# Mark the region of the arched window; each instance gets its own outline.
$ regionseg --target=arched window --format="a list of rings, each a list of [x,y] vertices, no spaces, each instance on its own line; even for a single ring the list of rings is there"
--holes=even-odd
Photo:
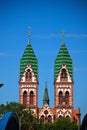
[[[29,68],[26,73],[26,81],[31,81],[32,77],[32,74]]]
[[[69,115],[67,115],[66,118],[70,119]]]
[[[34,99],[34,94],[32,90],[30,93],[30,105],[33,105]]]
[[[27,92],[25,90],[23,93],[23,104],[27,105]]]
[[[60,115],[59,118],[62,118],[62,115]]]
[[[67,90],[65,94],[66,103],[68,106],[69,102],[69,92]]]
[[[67,80],[67,76],[66,69],[62,69],[61,75],[61,79],[62,81],[66,81]]]
[[[26,72],[26,82],[28,79],[28,72]]]
[[[63,95],[61,90],[59,93],[59,102],[60,106],[62,103],[62,99]]]
[[[48,123],[51,123],[52,122],[52,118],[49,114],[48,119]]]
[[[42,115],[40,119],[41,119],[42,122],[44,122],[44,115]]]

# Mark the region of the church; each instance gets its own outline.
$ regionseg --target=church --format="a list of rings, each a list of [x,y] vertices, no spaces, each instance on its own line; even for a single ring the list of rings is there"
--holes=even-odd
[[[63,41],[59,50],[58,49],[58,54],[55,59],[54,68],[54,108],[50,108],[49,103],[49,97],[47,83],[46,81],[45,88],[43,98],[43,104],[42,108],[39,108],[38,105],[38,85],[39,81],[38,76],[38,59],[37,59],[34,51],[32,46],[31,45],[29,40],[28,43],[25,49],[22,57],[20,61],[20,69],[19,88],[19,102],[26,105],[26,109],[31,108],[29,109],[33,110],[34,114],[37,118],[41,120],[45,123],[48,122],[48,123],[55,122],[57,118],[66,117],[72,119],[70,120],[75,120],[78,125],[79,123],[79,116],[78,116],[80,112],[77,108],[77,110],[74,110],[73,97],[73,89],[74,85],[73,76],[73,67],[72,60],[69,53],[67,48],[64,42]]]

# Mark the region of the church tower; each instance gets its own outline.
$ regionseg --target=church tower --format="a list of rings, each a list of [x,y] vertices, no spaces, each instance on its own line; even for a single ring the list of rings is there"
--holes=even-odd
[[[48,93],[47,82],[46,83],[44,92],[43,101],[43,107],[45,103],[46,105],[46,102],[49,106],[49,97]]]
[[[58,54],[55,60],[54,69],[54,101],[56,119],[57,118],[65,116],[63,117],[69,117],[71,120],[73,117],[73,71],[72,60],[66,46],[64,42],[63,42],[60,49]]]
[[[30,43],[28,43],[25,50],[23,55],[20,61],[20,74],[19,85],[20,85],[19,92],[19,100],[21,104],[25,104],[27,109],[28,108],[29,108],[33,110],[35,115],[37,116],[38,100],[38,62],[32,47]]]

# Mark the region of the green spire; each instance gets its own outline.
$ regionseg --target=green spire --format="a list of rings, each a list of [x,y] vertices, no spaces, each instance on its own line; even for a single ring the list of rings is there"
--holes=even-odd
[[[47,82],[45,83],[45,87],[43,99],[43,106],[46,102],[49,106],[49,97],[48,93]]]
[[[36,77],[38,78],[38,62],[32,47],[30,43],[29,43],[26,48],[20,62],[20,78],[21,78],[23,74],[28,63],[30,63],[31,66]]]
[[[60,49],[55,61],[54,70],[54,78],[56,79],[61,68],[63,63],[65,63],[71,78],[73,78],[73,73],[72,64],[72,60],[67,49],[66,45],[63,43],[65,42],[63,42]]]

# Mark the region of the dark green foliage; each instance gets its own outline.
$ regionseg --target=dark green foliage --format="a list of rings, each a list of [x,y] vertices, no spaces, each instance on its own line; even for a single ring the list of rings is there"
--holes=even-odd
[[[72,121],[67,118],[64,117],[62,118],[57,119],[55,123],[46,123],[39,126],[41,127],[37,130],[78,130],[78,126],[73,122],[70,122]],[[35,128],[35,130],[36,130],[36,129]]]
[[[34,116],[33,110],[32,112],[30,109],[27,109],[26,111],[25,107],[26,106],[15,102],[12,102],[8,103],[7,101],[6,105],[2,104],[0,106],[0,114],[3,114],[7,112],[8,111],[15,112],[18,117],[19,121],[19,125],[21,126],[21,130],[29,130],[29,129],[33,130],[35,126],[36,127],[39,123],[39,122]]]
[[[6,105],[2,104],[0,106],[0,113],[4,114],[5,113],[8,111],[15,112],[17,115],[19,117],[22,111],[25,107],[24,105],[14,102],[10,102],[9,104],[7,101]]]
[[[19,119],[19,125],[21,126],[21,130],[78,130],[78,126],[74,123],[76,122],[70,122],[72,121],[67,118],[63,118],[65,117],[57,119],[55,123],[46,123],[44,124],[39,120],[34,117],[34,115],[33,111],[32,111],[29,109],[25,110],[25,106],[21,104],[13,102],[9,102],[11,103],[7,103],[6,105],[2,104],[0,106],[0,114],[3,114],[8,111],[11,111],[16,113]]]
[[[73,122],[71,122],[71,120],[67,118],[63,117],[61,118],[59,118],[55,123],[56,129],[59,130],[77,130],[77,125]]]

